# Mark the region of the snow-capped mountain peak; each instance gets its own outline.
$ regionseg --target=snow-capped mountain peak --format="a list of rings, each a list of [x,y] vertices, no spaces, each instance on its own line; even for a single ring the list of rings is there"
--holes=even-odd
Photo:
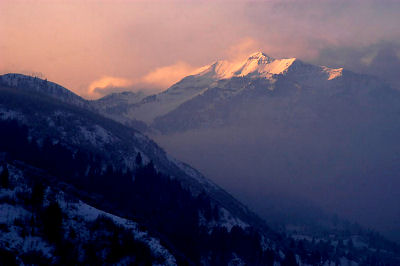
[[[204,79],[209,81],[225,79],[229,79],[235,77],[265,78],[270,79],[277,75],[284,75],[290,73],[294,73],[302,75],[312,74],[324,78],[322,79],[331,80],[343,75],[343,68],[331,68],[323,66],[318,66],[306,63],[296,58],[288,58],[276,59],[267,55],[262,52],[256,52],[248,56],[246,60],[240,61],[233,61],[221,60],[200,68],[194,76],[198,78]]]
[[[202,76],[215,79],[228,79],[234,77],[243,77],[247,76],[254,77],[262,77],[269,78],[273,75],[285,73],[288,69],[297,59],[295,58],[279,59],[275,59],[261,52],[257,52],[248,56],[247,60],[234,62],[228,61],[223,60],[214,62],[213,64],[200,68],[196,76]]]

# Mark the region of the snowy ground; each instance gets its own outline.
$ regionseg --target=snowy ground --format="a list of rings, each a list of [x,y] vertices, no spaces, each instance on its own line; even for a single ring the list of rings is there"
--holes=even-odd
[[[24,184],[22,172],[8,164],[10,175],[10,182],[14,185],[9,189],[0,188],[0,247],[13,251],[18,251],[18,255],[31,252],[39,252],[49,259],[53,257],[54,248],[45,240],[38,236],[32,236],[30,232],[26,232],[26,224],[29,224],[30,220],[33,215],[29,207],[24,205],[18,198],[18,193],[31,193],[30,189]],[[174,257],[166,248],[161,245],[159,240],[150,236],[147,232],[139,230],[138,224],[130,220],[119,217],[95,208],[79,200],[75,201],[67,200],[65,194],[61,191],[56,194],[55,197],[63,212],[66,217],[63,222],[64,230],[67,234],[72,227],[75,230],[81,239],[90,239],[90,233],[87,228],[87,224],[102,216],[109,218],[117,225],[129,230],[133,234],[134,238],[148,245],[154,256],[164,259],[164,265],[176,265],[176,261]],[[46,188],[44,205],[48,204],[46,197],[51,194],[54,194],[50,188]]]

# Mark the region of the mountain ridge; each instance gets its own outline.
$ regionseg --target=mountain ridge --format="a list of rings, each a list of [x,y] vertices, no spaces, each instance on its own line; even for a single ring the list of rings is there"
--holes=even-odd
[[[346,82],[357,82],[364,80],[379,83],[383,83],[372,76],[357,74],[342,68],[332,68],[324,66],[318,66],[310,64],[296,58],[279,59],[275,59],[261,52],[257,52],[248,56],[248,58],[242,61],[232,62],[221,60],[200,68],[191,75],[185,77],[167,89],[159,93],[144,98],[137,102],[130,104],[125,104],[118,114],[120,120],[122,118],[126,121],[133,119],[142,121],[151,127],[155,120],[166,115],[179,107],[183,104],[203,94],[208,91],[221,86],[226,88],[224,94],[228,94],[234,90],[235,85],[228,88],[226,84],[231,84],[236,81],[249,84],[248,88],[252,86],[250,83],[263,83],[265,88],[269,90],[273,90],[279,87],[282,82],[291,83],[284,86],[290,86],[294,89],[315,87],[328,88],[336,86],[341,83]],[[109,103],[109,106],[115,106],[115,103]],[[240,90],[245,89],[244,83]],[[103,109],[108,107],[105,104]],[[117,115],[114,113],[114,119]]]
[[[69,90],[63,87],[58,84],[39,78],[16,73],[7,73],[9,74],[0,75],[0,84],[15,88],[18,88],[22,90],[29,91],[29,90],[41,93],[56,98],[61,101],[81,107],[90,108],[89,101],[76,94]]]

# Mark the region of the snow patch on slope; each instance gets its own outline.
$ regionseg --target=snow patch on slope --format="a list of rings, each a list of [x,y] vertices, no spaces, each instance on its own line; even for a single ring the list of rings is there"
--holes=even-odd
[[[322,67],[323,71],[328,74],[328,80],[331,80],[339,77],[342,76],[343,72],[343,68],[338,68],[336,69],[330,68],[323,66]]]
[[[138,224],[130,220],[122,218],[118,216],[102,211],[91,206],[81,201],[74,203],[66,202],[64,199],[63,194],[64,193],[60,192],[57,199],[59,204],[66,213],[71,217],[75,217],[77,216],[82,218],[86,221],[93,221],[102,216],[109,218],[117,225],[121,226],[133,232],[135,239],[142,241],[148,245],[151,249],[155,256],[165,258],[165,265],[176,265],[176,261],[172,254],[171,254],[161,245],[159,240],[149,236],[147,232],[141,231],[139,229]]]
[[[15,224],[20,222],[27,223],[30,219],[32,215],[31,212],[20,206],[11,204],[6,202],[7,201],[14,202],[17,193],[26,191],[27,187],[23,184],[21,184],[13,189],[8,189],[0,188],[0,197],[1,201],[0,206],[0,225],[2,225],[2,229],[0,229],[0,246],[12,250],[17,250],[22,253],[37,252],[41,252],[46,258],[51,259],[52,257],[53,247],[50,245],[40,237],[36,236],[22,234],[21,227]],[[17,182],[21,179],[20,172],[13,167],[8,165],[10,176],[10,181]]]
[[[220,213],[222,216],[220,225],[224,227],[229,231],[235,226],[238,226],[244,229],[247,227],[249,227],[249,225],[238,218],[232,216],[230,212],[224,208],[221,208]]]
[[[206,226],[210,231],[210,233],[213,228],[224,227],[229,232],[231,231],[233,227],[237,226],[243,229],[244,229],[250,226],[249,225],[238,218],[232,216],[230,212],[224,208],[220,208],[219,211],[219,215],[220,217],[218,221],[213,220],[208,222],[202,213],[199,213],[199,224],[202,226]]]
[[[84,126],[79,127],[81,135],[88,141],[92,144],[96,146],[104,146],[104,144],[110,143],[114,141],[114,137],[106,130],[98,125],[94,125],[94,126],[89,128]]]
[[[4,225],[0,229],[0,247],[6,247],[10,250],[17,250],[22,254],[32,251],[39,251],[46,257],[52,259],[54,249],[49,243],[39,236],[32,236],[27,232],[23,233],[20,225],[14,224],[18,221],[23,224],[28,224],[33,214],[30,209],[25,207],[21,202],[15,201],[17,192],[30,193],[31,189],[26,186],[22,172],[13,166],[8,164],[7,166],[9,170],[11,183],[17,185],[12,189],[8,189],[0,188],[0,225]],[[131,231],[135,239],[141,241],[149,246],[153,254],[157,257],[164,258],[164,265],[176,265],[176,261],[174,257],[166,248],[162,246],[159,240],[151,236],[145,231],[141,231],[137,223],[97,209],[81,201],[74,201],[68,200],[64,192],[60,191],[54,196],[63,212],[68,218],[63,220],[63,227],[66,234],[73,227],[81,239],[90,239],[90,233],[87,229],[86,223],[94,221],[101,216],[109,218],[117,225]],[[43,206],[50,204],[48,199],[53,192],[51,188],[47,187],[45,191],[44,202]]]
[[[12,110],[6,108],[0,105],[0,119],[2,120],[13,119],[24,122],[25,120],[25,118],[23,114],[19,112]]]

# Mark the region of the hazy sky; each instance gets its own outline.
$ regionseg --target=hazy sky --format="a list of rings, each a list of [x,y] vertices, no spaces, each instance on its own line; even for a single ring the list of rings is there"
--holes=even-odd
[[[0,0],[0,73],[17,72],[28,73],[41,73],[47,78],[60,84],[85,97],[98,97],[114,89],[109,87],[120,87],[135,90],[143,88],[157,90],[164,89],[199,67],[219,59],[240,59],[254,51],[261,50],[273,57],[296,57],[315,63],[336,66],[342,65],[362,72],[373,73],[378,65],[387,79],[395,84],[400,70],[400,1],[320,1],[194,1],[120,1],[32,0],[28,1]]]

